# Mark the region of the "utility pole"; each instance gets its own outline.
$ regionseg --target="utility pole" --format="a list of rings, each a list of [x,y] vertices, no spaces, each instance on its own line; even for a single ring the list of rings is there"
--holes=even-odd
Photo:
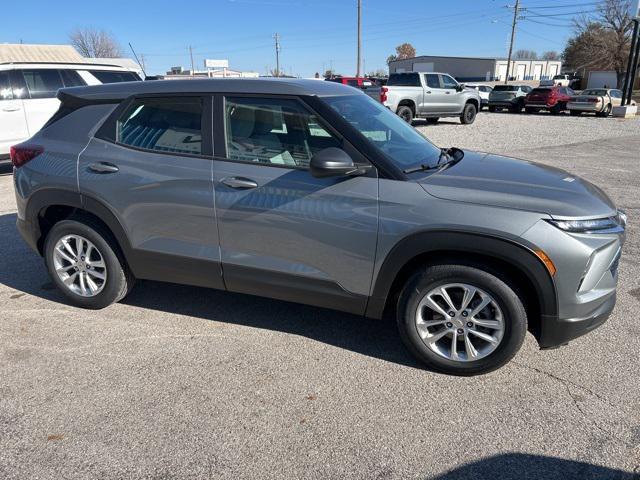
[[[506,72],[505,84],[507,84],[509,79],[510,74],[511,62],[513,48],[515,36],[517,21],[520,8],[519,7],[520,0],[516,0],[514,8],[514,13],[512,25],[511,36],[508,56],[508,60]]]
[[[275,41],[276,61],[276,77],[280,77],[280,63],[279,59],[280,45],[280,37],[279,33],[276,32],[274,36]]]
[[[188,47],[189,51],[191,64],[191,69],[190,73],[192,77],[194,74],[194,62],[192,48],[191,46]]]
[[[361,75],[361,53],[362,41],[361,28],[362,6],[362,0],[357,0],[357,59],[356,78],[359,78]]]

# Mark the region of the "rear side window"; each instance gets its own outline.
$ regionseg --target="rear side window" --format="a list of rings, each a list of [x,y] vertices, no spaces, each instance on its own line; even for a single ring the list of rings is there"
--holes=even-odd
[[[425,74],[425,81],[426,85],[430,88],[440,88],[440,83],[439,78],[437,74]]]
[[[44,98],[54,98],[58,90],[64,86],[61,79],[60,75],[57,70],[51,69],[26,69],[21,71],[26,83],[31,99]]]
[[[117,121],[117,142],[124,145],[161,152],[192,154],[198,155],[202,153],[202,100],[198,97],[174,98],[144,98],[134,100]]]
[[[419,73],[395,73],[391,74],[387,83],[388,86],[410,86],[412,87],[417,86],[421,86],[420,82]]]
[[[102,83],[114,83],[134,81],[140,81],[141,79],[137,74],[133,72],[123,71],[111,71],[93,70],[88,71],[94,76]]]
[[[69,87],[82,86],[86,85],[86,84],[77,71],[68,69],[64,69],[59,71],[63,81],[65,87]]]

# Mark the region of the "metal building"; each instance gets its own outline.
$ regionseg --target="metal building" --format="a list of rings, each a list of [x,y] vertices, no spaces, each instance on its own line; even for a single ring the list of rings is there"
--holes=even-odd
[[[486,57],[459,57],[437,56],[419,56],[406,59],[389,62],[389,73],[414,72],[427,72],[431,71],[448,73],[461,82],[492,81],[505,80],[507,68],[507,59]],[[561,72],[562,62],[549,60],[511,60],[510,80],[543,80],[551,78]]]

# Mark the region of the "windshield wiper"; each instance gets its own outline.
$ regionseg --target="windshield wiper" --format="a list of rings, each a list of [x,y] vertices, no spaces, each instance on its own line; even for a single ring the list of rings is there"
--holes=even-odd
[[[403,170],[403,173],[408,174],[417,172],[422,171],[426,171],[437,170],[445,167],[450,164],[457,163],[461,158],[456,159],[455,155],[457,151],[462,152],[454,147],[450,148],[442,148],[440,155],[436,164],[434,165],[420,164]]]

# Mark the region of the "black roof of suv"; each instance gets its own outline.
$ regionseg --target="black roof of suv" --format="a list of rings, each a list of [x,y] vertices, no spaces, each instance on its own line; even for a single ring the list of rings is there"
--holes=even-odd
[[[68,95],[89,101],[110,100],[120,100],[135,94],[151,94],[200,93],[241,93],[302,95],[321,96],[354,95],[353,89],[333,82],[299,79],[260,79],[245,78],[243,79],[208,79],[186,80],[172,80],[141,82],[127,82],[84,87],[75,87],[60,90],[62,96]]]

